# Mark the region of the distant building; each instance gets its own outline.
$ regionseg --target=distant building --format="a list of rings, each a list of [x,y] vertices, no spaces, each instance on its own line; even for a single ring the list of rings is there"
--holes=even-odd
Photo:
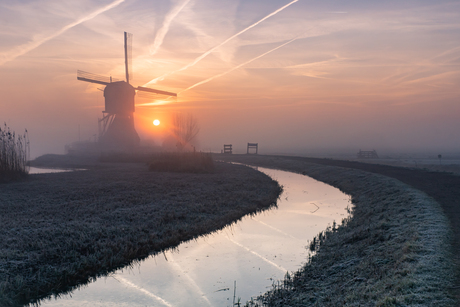
[[[359,150],[359,152],[357,154],[357,158],[360,159],[377,159],[380,157],[377,154],[376,150],[369,151],[365,151]]]

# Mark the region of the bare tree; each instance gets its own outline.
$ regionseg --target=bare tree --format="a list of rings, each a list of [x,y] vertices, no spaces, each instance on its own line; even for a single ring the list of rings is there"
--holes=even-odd
[[[175,113],[173,117],[173,134],[177,141],[178,150],[182,151],[187,149],[187,148],[191,149],[192,147],[191,143],[196,137],[200,130],[200,128],[196,119],[193,115],[189,114]]]

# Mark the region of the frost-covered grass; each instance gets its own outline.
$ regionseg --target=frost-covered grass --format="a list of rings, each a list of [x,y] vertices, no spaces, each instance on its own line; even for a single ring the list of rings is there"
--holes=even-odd
[[[389,177],[351,169],[319,165],[278,157],[259,157],[236,156],[228,158],[240,162],[298,172],[305,174],[339,188],[344,192],[352,196],[353,207],[351,216],[335,227],[330,227],[318,236],[308,247],[317,251],[301,270],[287,276],[285,280],[275,284],[273,289],[260,297],[258,301],[248,302],[247,306],[442,306],[456,306],[455,302],[448,292],[454,280],[454,262],[450,250],[450,240],[452,235],[448,221],[438,203],[425,194]]]
[[[64,173],[44,174],[32,174],[27,181],[0,184],[0,306],[14,306],[28,303],[53,294],[59,294],[91,279],[154,253],[176,246],[181,242],[219,229],[236,221],[247,214],[252,214],[274,205],[280,192],[278,184],[267,176],[248,167],[216,163],[216,172],[205,174],[150,172],[146,164],[123,164],[97,163],[88,166],[88,170]],[[85,168],[84,162],[73,161],[68,157],[62,157],[60,166],[77,165],[81,168]],[[40,160],[42,166],[46,166],[45,160],[60,160],[56,157],[48,156]]]
[[[27,162],[29,154],[29,142],[27,132],[27,130],[23,135],[17,134],[8,127],[5,123],[3,128],[0,128],[0,182],[13,180],[26,177],[28,171]]]

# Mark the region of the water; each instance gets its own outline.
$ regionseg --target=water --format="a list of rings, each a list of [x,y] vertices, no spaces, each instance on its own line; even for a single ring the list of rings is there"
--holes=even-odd
[[[50,168],[46,168],[30,167],[29,170],[29,174],[35,174],[52,173],[69,172],[79,170],[84,170],[82,169],[66,169]]]
[[[347,215],[346,207],[351,206],[350,197],[333,187],[305,176],[283,171],[261,168],[258,169],[275,179],[285,188],[278,203],[278,208],[261,213],[254,217],[247,217],[233,226],[218,232],[181,245],[176,249],[149,258],[134,267],[119,270],[107,277],[101,278],[92,283],[56,300],[43,301],[42,306],[208,306],[231,306],[233,302],[234,284],[236,280],[236,298],[240,297],[243,303],[270,289],[272,284],[282,280],[287,272],[297,271],[308,258],[307,242],[335,221],[339,224]]]

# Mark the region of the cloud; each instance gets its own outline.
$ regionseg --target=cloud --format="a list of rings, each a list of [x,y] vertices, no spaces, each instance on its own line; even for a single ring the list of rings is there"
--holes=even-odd
[[[35,49],[46,42],[64,33],[68,30],[86,21],[90,20],[103,13],[119,5],[126,0],[117,0],[105,6],[63,27],[59,30],[50,35],[37,40],[34,40],[28,43],[18,46],[7,52],[3,53],[0,57],[0,66],[10,61],[12,61],[18,57],[27,53]]]
[[[153,43],[151,47],[150,48],[150,55],[155,55],[162,44],[167,33],[168,33],[171,23],[174,19],[190,1],[191,0],[185,0],[179,4],[174,7],[164,18],[164,21],[160,29],[158,30]]]
[[[203,59],[211,53],[233,39],[237,37],[247,31],[256,26],[267,19],[277,14],[286,8],[299,1],[300,0],[293,0],[287,4],[271,13],[261,19],[235,34],[228,38],[224,41],[207,51],[195,59],[195,60],[181,68],[171,72],[163,75],[157,78],[153,79],[145,84],[143,85],[145,86],[149,84],[155,83],[161,80],[163,80],[168,76],[175,73],[185,70],[193,66]]]
[[[185,89],[178,93],[179,94],[180,94],[193,88],[198,86],[209,82],[215,79],[223,76],[252,62],[276,50],[283,47],[288,44],[298,39],[300,37],[296,37],[266,52],[247,61],[232,68],[231,69],[224,72],[216,75],[205,80],[199,82]]]

